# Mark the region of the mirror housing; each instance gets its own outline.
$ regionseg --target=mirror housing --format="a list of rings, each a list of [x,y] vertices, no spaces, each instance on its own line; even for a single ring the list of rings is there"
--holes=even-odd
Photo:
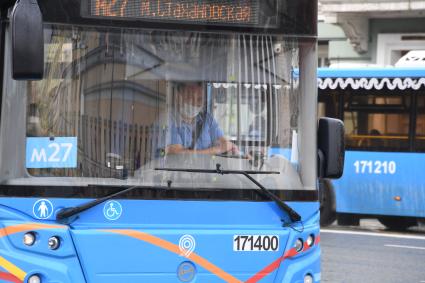
[[[43,24],[42,15],[37,0],[18,0],[15,4],[10,15],[12,44],[12,77],[16,80],[39,80],[43,78],[44,66],[44,49]]]
[[[343,173],[345,154],[345,140],[344,142],[345,131],[343,122],[339,119],[327,118],[320,118],[318,128],[318,176],[321,178],[329,178],[336,179],[341,177]]]

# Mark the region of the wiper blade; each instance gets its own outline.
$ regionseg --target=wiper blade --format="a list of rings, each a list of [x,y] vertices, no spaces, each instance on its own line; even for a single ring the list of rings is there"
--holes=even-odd
[[[282,210],[288,214],[292,222],[297,222],[301,220],[301,216],[289,206],[257,181],[250,175],[259,174],[281,174],[277,171],[265,171],[243,170],[222,170],[220,164],[216,164],[216,169],[196,169],[174,168],[154,168],[159,171],[184,172],[205,173],[215,174],[219,174],[223,175],[232,174],[243,175],[256,185],[263,193],[277,204]]]
[[[138,186],[133,186],[128,188],[106,196],[105,197],[99,198],[89,202],[73,207],[64,208],[58,212],[56,216],[56,220],[63,220],[80,213],[93,207],[97,205],[113,198],[124,194],[138,188],[142,188],[142,186],[136,185]]]
[[[127,188],[111,194],[77,206],[73,207],[69,207],[61,209],[56,216],[56,220],[59,221],[66,219],[78,214],[91,208],[99,204],[121,195],[125,194],[133,190],[143,188],[151,188],[161,190],[166,190],[171,189],[172,181],[168,179],[166,187],[144,186],[138,185]],[[186,190],[183,188],[172,188],[179,190]],[[97,187],[100,185],[94,185]]]

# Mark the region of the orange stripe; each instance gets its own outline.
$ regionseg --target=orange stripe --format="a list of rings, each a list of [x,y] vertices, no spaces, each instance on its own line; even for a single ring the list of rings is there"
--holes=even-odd
[[[66,227],[67,226],[57,225],[42,224],[36,223],[26,223],[24,224],[20,224],[11,226],[3,227],[5,228],[0,228],[0,238],[9,235],[25,231],[33,230],[48,229],[65,229]]]
[[[0,238],[17,233],[27,231],[37,230],[44,229],[63,229],[67,226],[59,225],[55,225],[36,223],[25,223],[23,224],[13,225],[2,228],[0,228]],[[18,267],[13,264],[2,257],[0,257],[0,266],[10,272],[11,276],[16,277],[22,283],[26,275],[26,273]],[[6,274],[2,274],[3,277],[0,277],[1,278],[5,279]],[[9,282],[17,282],[19,281],[14,280]],[[10,279],[11,277],[7,277]]]
[[[131,230],[101,230],[103,231],[118,234],[124,235],[138,239],[147,242],[151,244],[162,248],[174,253],[180,255],[181,253],[179,246],[155,236],[143,232]],[[227,282],[232,283],[243,283],[239,280],[208,261],[204,258],[200,256],[193,252],[188,258],[222,279]]]
[[[276,260],[259,272],[244,282],[247,283],[255,283],[271,273],[278,268],[279,268],[280,265],[285,259],[293,257],[297,255],[298,253],[295,248],[293,248],[288,251],[281,257]],[[311,248],[305,242],[302,252],[305,252]],[[320,235],[318,235],[316,239],[314,245],[318,245],[320,241]]]
[[[280,257],[262,270],[244,282],[247,283],[255,283],[259,281],[271,273],[278,269],[280,265],[285,259],[290,258],[298,254],[296,250],[293,247],[292,249],[288,251],[283,255],[285,256]]]
[[[24,281],[22,281],[18,278],[12,274],[11,273],[1,272],[0,273],[0,280],[3,280],[9,282],[17,283],[21,283]]]
[[[253,276],[246,281],[244,282],[247,283],[255,283],[259,281],[271,273],[280,266],[281,261],[285,260],[284,259],[283,257],[279,257],[279,258]]]
[[[8,271],[8,272],[22,281],[23,281],[26,276],[26,275],[25,271],[24,271],[15,265],[4,258],[0,256],[0,266],[4,269]]]

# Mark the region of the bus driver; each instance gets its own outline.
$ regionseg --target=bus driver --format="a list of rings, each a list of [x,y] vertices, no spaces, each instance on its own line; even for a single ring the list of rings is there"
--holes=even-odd
[[[170,154],[185,153],[216,154],[228,153],[231,154],[240,154],[236,145],[226,139],[217,122],[210,113],[205,112],[204,90],[202,82],[186,82],[177,84],[177,91],[174,102],[174,110],[171,114],[170,135],[167,141],[166,153]]]

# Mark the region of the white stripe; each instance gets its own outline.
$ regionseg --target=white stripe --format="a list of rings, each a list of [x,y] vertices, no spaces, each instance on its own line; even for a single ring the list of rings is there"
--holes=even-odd
[[[318,78],[318,87],[321,89],[345,89],[349,86],[355,90],[360,89],[367,89],[365,90],[377,89],[379,90],[384,88],[384,84],[390,90],[398,89],[402,90],[409,89],[417,90],[423,86],[425,86],[425,78],[364,78]]]
[[[402,235],[400,234],[383,233],[363,232],[356,231],[342,230],[338,230],[320,229],[321,233],[345,234],[356,235],[372,236],[377,237],[382,237],[397,238],[408,239],[425,240],[425,236]]]
[[[383,245],[387,247],[403,248],[410,249],[414,249],[425,250],[425,247],[408,246],[402,245],[394,245],[386,244],[388,245]]]

